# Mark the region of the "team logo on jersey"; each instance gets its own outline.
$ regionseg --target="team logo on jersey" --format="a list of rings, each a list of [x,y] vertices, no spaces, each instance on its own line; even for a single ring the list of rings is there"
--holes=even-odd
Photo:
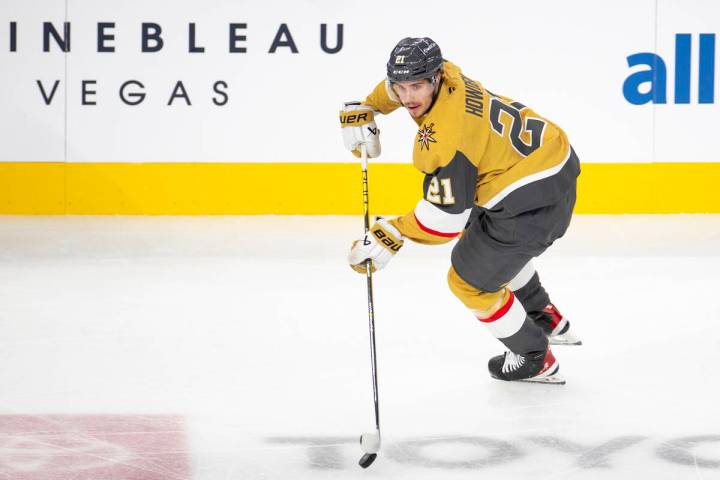
[[[434,123],[432,123],[427,127],[424,123],[422,129],[418,131],[418,142],[421,146],[421,150],[426,149],[430,150],[430,143],[437,143],[437,140],[432,137],[437,132],[433,130]]]

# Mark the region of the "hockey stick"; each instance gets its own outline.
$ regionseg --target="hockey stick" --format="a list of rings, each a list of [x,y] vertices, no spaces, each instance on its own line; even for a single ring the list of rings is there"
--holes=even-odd
[[[372,280],[372,261],[368,258],[365,263],[366,269],[370,344],[374,404],[375,420],[375,424],[376,428],[375,432],[365,433],[361,435],[360,440],[361,447],[364,453],[358,463],[363,468],[367,468],[373,463],[377,456],[380,446],[379,401],[378,393],[377,370],[374,315]],[[361,158],[363,189],[364,223],[365,236],[370,235],[369,217],[368,170],[368,162],[366,144],[361,144]]]

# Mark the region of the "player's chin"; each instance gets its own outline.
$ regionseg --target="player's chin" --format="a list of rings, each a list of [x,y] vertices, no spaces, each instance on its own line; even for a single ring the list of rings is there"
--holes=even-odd
[[[420,117],[424,112],[422,105],[411,106],[407,105],[405,107],[411,116],[414,118]]]

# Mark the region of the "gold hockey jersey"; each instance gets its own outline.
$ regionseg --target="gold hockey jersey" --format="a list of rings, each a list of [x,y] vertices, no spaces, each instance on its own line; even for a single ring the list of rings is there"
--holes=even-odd
[[[488,209],[502,209],[509,215],[550,204],[564,193],[565,185],[574,182],[579,170],[563,169],[570,157],[571,147],[564,132],[559,127],[520,103],[488,91],[480,83],[465,76],[458,67],[446,60],[443,67],[443,77],[436,100],[425,115],[415,120],[419,128],[414,141],[413,162],[415,167],[425,174],[423,189],[424,195],[412,212],[390,221],[404,236],[421,243],[444,243],[457,236],[463,229],[474,205]],[[363,103],[384,114],[388,114],[401,106],[386,80],[381,81]],[[542,189],[527,189],[522,187],[559,175],[567,178]]]

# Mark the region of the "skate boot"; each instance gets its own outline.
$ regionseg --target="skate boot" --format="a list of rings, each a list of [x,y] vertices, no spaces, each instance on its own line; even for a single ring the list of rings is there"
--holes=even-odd
[[[541,311],[527,313],[530,317],[543,331],[546,334],[551,345],[582,345],[581,341],[573,332],[570,328],[570,323],[557,309],[551,302]]]
[[[556,374],[559,370],[559,365],[557,361],[549,348],[545,351],[541,352],[533,352],[526,354],[516,354],[509,351],[497,356],[493,357],[489,360],[488,367],[490,373],[492,377],[500,380],[511,381],[518,381],[542,383],[565,384],[565,380]]]

